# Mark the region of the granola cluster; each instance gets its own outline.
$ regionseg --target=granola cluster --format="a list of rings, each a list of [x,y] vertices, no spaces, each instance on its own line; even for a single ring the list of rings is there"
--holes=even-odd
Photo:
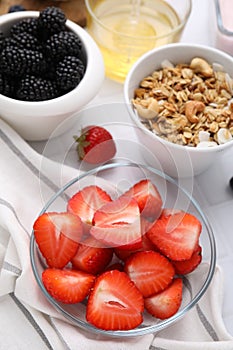
[[[150,130],[157,135],[173,143],[195,147],[208,147],[226,143],[232,139],[233,131],[233,79],[226,73],[221,65],[217,64],[210,65],[207,61],[195,56],[188,65],[183,63],[174,65],[168,61],[163,61],[161,69],[154,71],[151,75],[144,78],[141,82],[139,87],[135,91],[135,95],[132,101],[134,107],[142,123]]]

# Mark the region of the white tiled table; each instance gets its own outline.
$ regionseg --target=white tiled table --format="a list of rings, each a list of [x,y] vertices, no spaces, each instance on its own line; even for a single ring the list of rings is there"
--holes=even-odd
[[[193,180],[184,180],[184,185],[189,187],[190,181],[194,184],[193,195],[199,202],[211,222],[215,233],[217,248],[217,263],[222,267],[225,280],[223,302],[223,313],[224,321],[229,332],[233,335],[233,297],[232,299],[233,285],[232,273],[233,271],[233,192],[229,188],[229,180],[233,175],[233,150],[231,149],[222,158],[221,154],[216,165]],[[191,16],[182,38],[182,42],[205,44],[211,46],[215,46],[215,37],[216,27],[215,23],[214,0],[193,0],[193,8]],[[79,129],[74,129],[46,144],[45,142],[30,142],[31,146],[37,151],[54,160],[65,163],[72,166],[77,167],[77,156],[72,137]],[[107,109],[113,103],[118,102],[118,109],[113,108],[112,117],[109,115],[110,121],[122,123],[129,125],[130,120],[123,103],[123,86],[107,79],[106,79],[99,93],[93,101],[88,105],[90,113],[95,113],[95,106],[100,105],[107,104]],[[131,142],[135,145],[135,138],[134,134],[128,133],[127,127],[123,129],[118,124],[114,126],[114,137]],[[137,147],[133,147],[129,152],[129,156],[135,161],[141,162],[140,153],[137,152]],[[118,152],[124,154],[125,149],[122,149]],[[124,141],[119,144],[124,148]],[[96,121],[98,122],[98,115]]]

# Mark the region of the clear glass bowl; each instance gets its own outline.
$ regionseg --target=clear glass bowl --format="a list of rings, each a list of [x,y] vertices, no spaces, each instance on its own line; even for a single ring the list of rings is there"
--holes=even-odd
[[[121,83],[124,82],[126,76],[133,63],[144,53],[156,47],[179,41],[186,24],[190,16],[192,8],[192,0],[146,0],[142,1],[134,0],[85,0],[87,12],[87,30],[96,42],[102,53],[105,65],[105,70],[106,76]]]
[[[233,35],[232,14],[233,4],[231,0],[215,0],[216,21],[217,23],[216,40],[215,44],[218,49],[222,50],[231,55],[233,55]]]
[[[161,172],[149,166],[138,164],[125,162],[123,163],[116,163],[106,164],[81,174],[68,183],[55,194],[47,203],[40,213],[55,211],[66,211],[67,199],[85,186],[93,184],[100,186],[110,194],[113,198],[117,196],[141,179],[146,178],[151,180],[157,187],[163,200],[163,207],[181,209],[194,215],[202,222],[202,232],[200,238],[200,243],[202,247],[202,261],[195,271],[189,274],[184,277],[183,299],[182,304],[178,312],[173,316],[165,320],[161,320],[152,317],[145,313],[143,322],[138,328],[125,331],[107,331],[96,328],[87,322],[85,316],[85,301],[77,304],[69,305],[58,302],[50,296],[43,284],[41,278],[42,273],[46,266],[37,246],[33,231],[31,236],[30,247],[31,265],[37,283],[42,292],[51,304],[65,317],[75,325],[93,333],[117,337],[130,337],[143,335],[156,332],[169,326],[182,317],[191,309],[194,307],[206,291],[212,279],[214,273],[216,261],[216,252],[214,236],[210,225],[199,205],[188,191],[181,187],[177,181]],[[196,273],[195,286],[193,285],[192,274]],[[202,270],[202,265],[206,266]],[[191,290],[196,291],[191,294]]]

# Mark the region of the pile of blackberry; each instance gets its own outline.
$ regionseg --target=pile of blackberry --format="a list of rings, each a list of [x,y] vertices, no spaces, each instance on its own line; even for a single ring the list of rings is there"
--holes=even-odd
[[[39,13],[39,18],[30,18],[22,20],[11,27],[9,35],[7,37],[0,31],[0,94],[14,99],[26,101],[38,101],[49,100],[63,95],[72,90],[79,84],[83,77],[85,72],[85,61],[82,54],[82,42],[75,34],[67,29],[66,24],[66,17],[63,11],[56,7],[48,7]]]

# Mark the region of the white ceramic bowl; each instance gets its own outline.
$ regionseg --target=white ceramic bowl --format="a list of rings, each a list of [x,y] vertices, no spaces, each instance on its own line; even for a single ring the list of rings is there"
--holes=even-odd
[[[68,19],[65,24],[71,31],[78,35],[83,45],[83,55],[86,61],[86,70],[84,76],[78,86],[68,93],[60,97],[46,101],[36,102],[27,102],[9,98],[0,94],[0,116],[8,123],[25,139],[29,141],[35,141],[48,139],[52,133],[57,136],[55,129],[63,123],[64,127],[58,127],[59,135],[69,129],[75,123],[75,118],[71,118],[86,105],[90,102],[93,97],[98,93],[104,79],[104,66],[102,56],[95,42],[85,30]],[[25,18],[38,17],[40,12],[34,11],[24,11],[20,12],[12,13],[0,16],[0,27],[3,33],[8,33],[11,26],[15,23]]]
[[[124,97],[131,119],[135,126],[135,130],[139,141],[149,151],[142,154],[146,162],[155,167],[159,168],[172,177],[190,177],[201,173],[209,168],[217,160],[220,153],[225,152],[228,148],[233,146],[232,141],[214,147],[202,148],[183,146],[167,141],[156,135],[144,126],[138,116],[135,112],[131,101],[134,97],[134,91],[139,85],[141,80],[152,73],[153,71],[161,68],[161,64],[164,60],[168,60],[174,64],[183,63],[190,63],[193,57],[200,57],[211,63],[219,63],[224,67],[224,71],[233,77],[233,58],[229,55],[214,48],[200,45],[177,43],[161,47],[148,52],[139,59],[134,65],[127,76],[124,86]]]

